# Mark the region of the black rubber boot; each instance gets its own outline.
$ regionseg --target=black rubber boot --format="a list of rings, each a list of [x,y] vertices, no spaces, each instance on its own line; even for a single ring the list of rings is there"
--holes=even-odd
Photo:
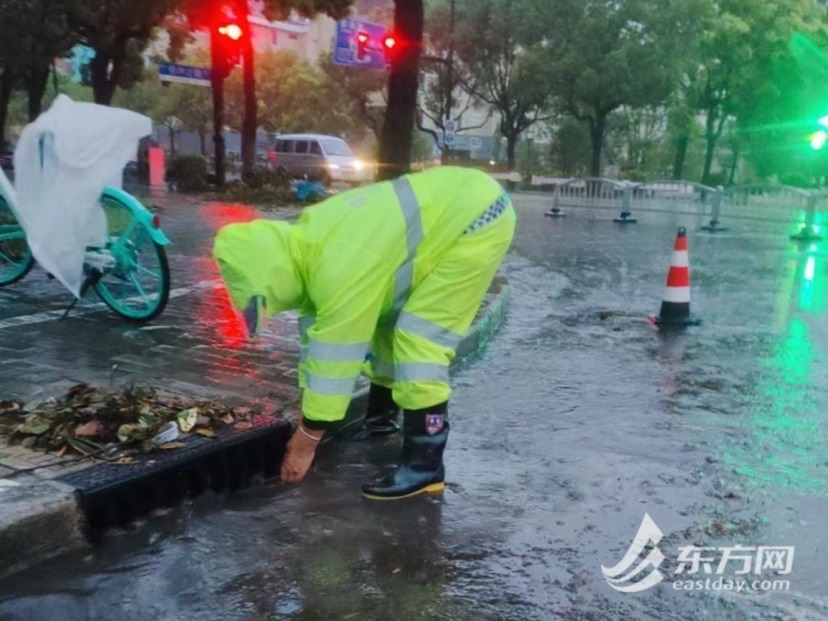
[[[449,424],[447,416],[447,403],[420,410],[404,410],[404,436],[401,459],[396,469],[389,475],[372,484],[364,484],[363,495],[369,499],[380,500],[394,500],[408,497],[423,493],[441,492],[444,488],[445,472],[442,458],[449,434]]]
[[[354,439],[360,440],[372,437],[381,437],[390,435],[400,432],[400,427],[397,421],[400,410],[393,400],[392,389],[371,383],[365,420],[362,425],[354,434]]]

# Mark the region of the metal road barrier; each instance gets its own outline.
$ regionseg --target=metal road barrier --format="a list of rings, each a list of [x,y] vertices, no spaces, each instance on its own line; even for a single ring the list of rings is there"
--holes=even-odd
[[[783,185],[748,185],[716,188],[688,181],[659,181],[636,183],[601,178],[564,179],[555,184],[551,208],[547,215],[561,216],[566,208],[592,210],[617,210],[620,215],[614,220],[619,223],[636,222],[634,214],[640,212],[676,214],[696,216],[708,222],[702,229],[712,232],[724,229],[726,224],[732,221],[747,221],[776,223],[788,226],[799,224],[802,230],[794,238],[810,241],[819,239],[820,225],[828,224],[828,193],[821,191],[811,191]]]

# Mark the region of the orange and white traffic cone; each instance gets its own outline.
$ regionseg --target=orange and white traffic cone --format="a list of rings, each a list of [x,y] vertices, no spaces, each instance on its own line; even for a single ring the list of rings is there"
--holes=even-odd
[[[679,227],[675,243],[659,316],[651,319],[652,324],[665,328],[692,326],[701,323],[699,319],[692,317],[690,313],[690,284],[688,247],[685,227]]]

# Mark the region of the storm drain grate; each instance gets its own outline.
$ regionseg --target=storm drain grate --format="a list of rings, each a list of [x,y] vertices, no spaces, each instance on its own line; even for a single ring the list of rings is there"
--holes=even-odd
[[[93,540],[109,528],[122,526],[155,509],[177,505],[188,497],[193,498],[211,489],[216,492],[233,491],[249,483],[254,476],[270,478],[278,475],[286,444],[291,434],[291,425],[283,420],[260,416],[253,419],[251,428],[243,430],[231,429],[217,431],[215,439],[194,435],[183,440],[185,446],[169,452],[141,456],[135,464],[122,465],[101,463],[79,472],[68,474],[56,479],[77,489],[85,516],[88,536]]]

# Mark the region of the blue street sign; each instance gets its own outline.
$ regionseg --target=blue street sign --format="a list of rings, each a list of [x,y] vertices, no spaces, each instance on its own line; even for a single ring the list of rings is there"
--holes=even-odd
[[[387,65],[383,44],[387,29],[384,25],[355,19],[346,19],[337,22],[337,33],[333,59],[334,64],[345,66],[362,67],[377,69],[385,69]],[[368,35],[368,40],[365,46],[365,53],[363,58],[358,58],[357,43],[357,35],[360,31]]]
[[[171,63],[159,63],[159,77],[162,82],[171,82],[203,86],[210,86],[211,70],[208,68],[195,67]]]

